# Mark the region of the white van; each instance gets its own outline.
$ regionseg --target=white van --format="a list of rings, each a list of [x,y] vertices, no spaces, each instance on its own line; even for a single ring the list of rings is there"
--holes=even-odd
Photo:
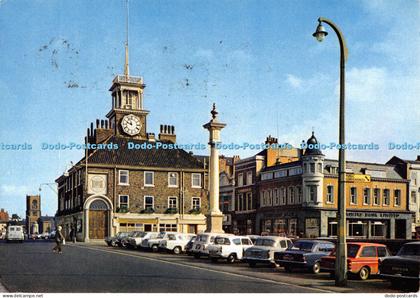
[[[7,230],[6,237],[7,242],[14,241],[18,241],[23,242],[24,240],[24,236],[23,227],[21,226],[16,226],[10,225],[12,226],[8,226]]]

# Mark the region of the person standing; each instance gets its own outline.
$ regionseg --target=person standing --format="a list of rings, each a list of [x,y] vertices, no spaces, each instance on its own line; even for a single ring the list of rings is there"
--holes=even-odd
[[[64,237],[61,231],[63,227],[59,226],[58,225],[57,230],[55,235],[55,239],[56,245],[53,249],[54,252],[62,253],[62,249],[61,245],[64,239]]]

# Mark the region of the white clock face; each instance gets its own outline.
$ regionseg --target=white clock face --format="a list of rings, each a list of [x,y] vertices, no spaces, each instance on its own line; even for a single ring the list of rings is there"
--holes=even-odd
[[[139,133],[142,126],[140,119],[137,116],[130,114],[123,117],[121,124],[124,132],[132,136],[136,135]]]

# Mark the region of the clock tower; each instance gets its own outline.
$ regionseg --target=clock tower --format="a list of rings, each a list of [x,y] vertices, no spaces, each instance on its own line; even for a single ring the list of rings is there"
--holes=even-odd
[[[143,109],[143,94],[145,86],[142,77],[134,77],[129,75],[127,70],[126,75],[118,75],[114,78],[113,83],[110,89],[112,96],[112,110],[105,116],[109,119],[110,127],[116,136],[128,137],[141,140],[147,140],[146,129],[146,117],[149,111]]]
[[[110,127],[116,136],[128,137],[141,140],[147,140],[146,117],[148,115],[149,111],[143,109],[143,96],[145,85],[142,77],[129,76],[128,27],[128,0],[127,2],[127,15],[125,51],[125,56],[124,75],[117,75],[113,80],[111,88],[109,90],[112,95],[112,110],[105,116],[109,119]]]

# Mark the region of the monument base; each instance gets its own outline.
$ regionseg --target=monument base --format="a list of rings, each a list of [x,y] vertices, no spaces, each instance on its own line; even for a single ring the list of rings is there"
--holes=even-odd
[[[221,213],[217,214],[213,213],[214,214],[208,214],[206,219],[207,225],[206,233],[218,233],[222,234],[224,233],[223,228],[223,214]]]

